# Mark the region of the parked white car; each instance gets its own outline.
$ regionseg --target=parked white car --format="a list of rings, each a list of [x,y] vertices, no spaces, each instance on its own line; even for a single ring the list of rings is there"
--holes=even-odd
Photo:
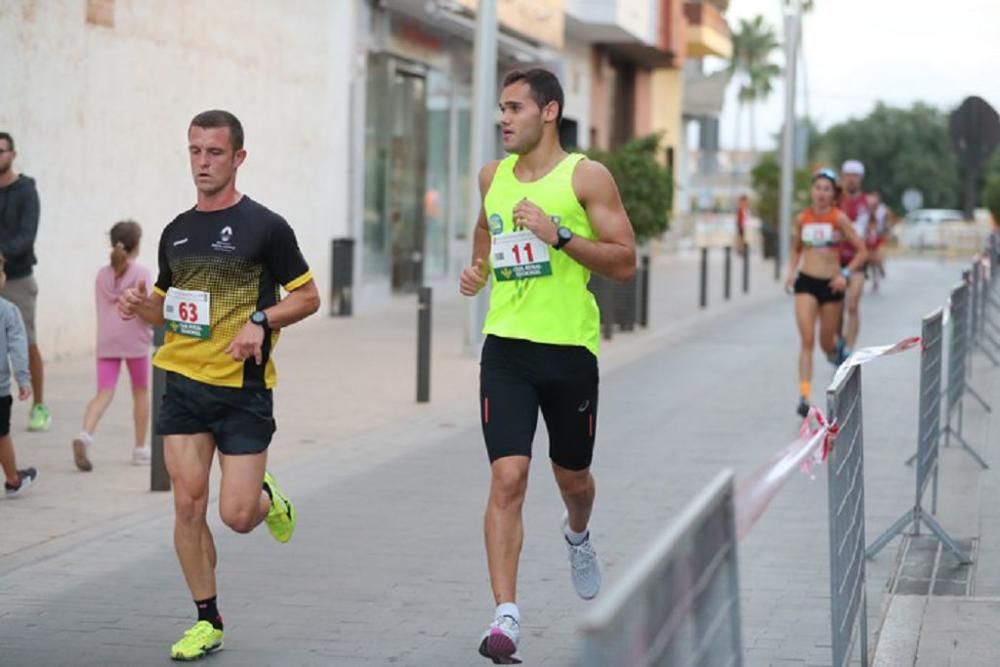
[[[964,215],[962,211],[946,209],[918,209],[907,214],[900,225],[896,226],[894,230],[900,246],[904,248],[939,248],[947,245],[947,239],[946,228],[954,228],[953,223],[964,223]]]

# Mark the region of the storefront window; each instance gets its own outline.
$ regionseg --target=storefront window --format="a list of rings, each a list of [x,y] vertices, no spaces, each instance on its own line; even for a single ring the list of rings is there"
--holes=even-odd
[[[389,275],[389,256],[388,252],[389,236],[386,211],[387,203],[388,146],[385,129],[388,125],[387,113],[389,106],[386,102],[388,67],[387,57],[374,54],[369,61],[366,98],[364,214],[363,229],[363,272],[366,277],[380,277]]]
[[[424,213],[426,228],[425,250],[426,254],[425,277],[442,277],[447,274],[448,251],[448,236],[447,223],[450,198],[449,177],[449,162],[451,143],[451,87],[449,79],[445,74],[432,70],[427,77],[428,95],[427,99],[428,113],[426,188],[424,199]]]

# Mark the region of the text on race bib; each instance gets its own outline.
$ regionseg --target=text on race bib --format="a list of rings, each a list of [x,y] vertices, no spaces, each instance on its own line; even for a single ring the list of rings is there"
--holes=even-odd
[[[826,246],[834,244],[834,226],[830,223],[810,223],[802,226],[801,238],[804,245],[811,246]]]
[[[494,236],[492,240],[492,262],[495,280],[502,281],[539,278],[552,275],[549,246],[529,231],[521,231]]]
[[[170,287],[164,300],[163,313],[166,323],[166,327],[169,332],[200,339],[207,339],[210,335],[210,293],[201,291],[187,290],[182,290]]]

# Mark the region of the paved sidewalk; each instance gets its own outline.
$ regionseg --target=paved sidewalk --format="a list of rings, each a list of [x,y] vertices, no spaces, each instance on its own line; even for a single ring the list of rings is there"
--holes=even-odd
[[[290,545],[275,545],[264,530],[242,537],[219,528],[220,604],[227,621],[227,648],[206,665],[481,665],[474,648],[492,609],[481,543],[481,514],[488,478],[474,403],[475,362],[458,356],[461,308],[450,353],[469,375],[435,380],[435,406],[412,406],[413,336],[384,339],[402,349],[376,349],[403,370],[396,385],[382,387],[382,401],[353,398],[325,376],[334,368],[361,388],[370,349],[328,352],[341,364],[300,370],[316,381],[304,395],[294,362],[280,360],[286,391],[300,400],[279,410],[302,410],[303,420],[280,417],[286,437],[274,469],[299,504],[300,530]],[[616,338],[603,358],[601,435],[595,465],[599,497],[593,532],[611,585],[696,491],[725,466],[747,474],[793,437],[797,429],[795,368],[797,343],[789,299],[773,287],[731,307],[697,314],[694,262],[665,259],[656,303],[674,315],[662,329]],[[0,558],[0,663],[15,665],[167,665],[166,648],[190,622],[191,605],[173,556],[168,505],[82,526],[75,534]],[[739,548],[746,665],[825,665],[830,663],[825,473],[814,480],[795,476]],[[524,620],[524,653],[529,665],[570,665],[574,659],[577,625],[587,605],[573,596],[558,527],[559,501],[544,455],[546,441],[540,431],[527,505],[520,599]],[[915,444],[917,357],[903,354],[864,367],[869,532],[897,517],[911,497],[912,471],[901,464]],[[863,302],[862,344],[881,344],[914,334],[922,315],[943,302],[957,269],[952,264],[898,260],[882,293]],[[992,480],[992,474],[966,470],[963,453],[951,449],[944,454],[941,508],[957,507],[976,480]],[[870,618],[876,626],[892,561],[892,546],[869,567]],[[351,408],[362,418],[397,413],[395,420],[331,437]],[[414,309],[398,307],[377,315],[412,331]],[[302,329],[318,347],[338,321]],[[6,523],[10,507],[25,507],[50,487],[40,486],[23,503],[0,503],[0,519]],[[817,397],[832,374],[817,358]],[[970,413],[966,434],[984,441]],[[956,525],[956,536],[971,537],[976,526]]]

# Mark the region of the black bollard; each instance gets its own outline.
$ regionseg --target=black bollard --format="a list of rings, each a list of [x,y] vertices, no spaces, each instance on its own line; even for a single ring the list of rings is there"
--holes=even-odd
[[[155,434],[165,389],[166,372],[160,368],[154,367],[152,371],[151,404],[151,491],[171,491],[171,482],[165,464],[163,436]],[[165,326],[156,326],[154,330],[154,345],[157,350],[164,344]]]
[[[743,282],[742,280],[743,293],[745,294],[749,292],[749,264],[750,248],[748,244],[745,244],[742,255],[743,264],[742,265],[742,274]]]
[[[731,246],[726,246],[724,249],[724,299],[728,301],[731,297]]]
[[[707,307],[707,276],[708,248],[704,246],[701,250],[700,281],[700,307],[703,309]]]
[[[650,259],[648,255],[643,255],[640,262],[641,278],[640,289],[641,287],[641,299],[639,307],[639,325],[644,328],[648,327],[649,299],[650,271]]]
[[[431,330],[432,298],[432,287],[420,287],[418,294],[418,333],[417,356],[417,403],[425,403],[430,401]]]

